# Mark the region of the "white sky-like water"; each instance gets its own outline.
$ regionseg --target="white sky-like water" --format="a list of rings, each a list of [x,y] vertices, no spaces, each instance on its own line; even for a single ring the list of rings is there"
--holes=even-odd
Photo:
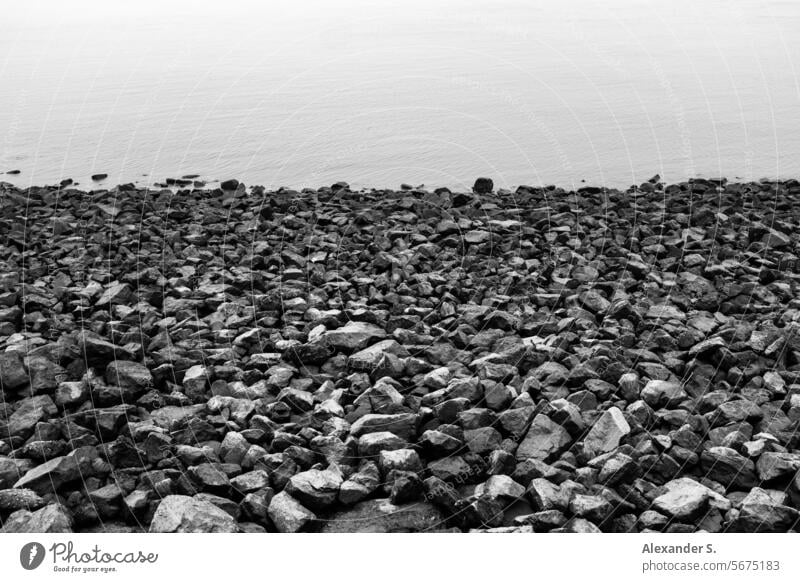
[[[69,176],[85,184],[92,173],[109,173],[107,184],[134,181],[145,184],[190,173],[217,180],[232,177],[268,186],[315,187],[344,179],[354,186],[397,187],[401,182],[465,188],[479,175],[491,176],[499,187],[556,183],[568,187],[589,183],[623,186],[643,181],[656,173],[675,181],[694,176],[741,178],[800,177],[800,5],[790,0],[674,1],[405,0],[391,5],[359,0],[286,2],[231,0],[221,3],[147,0],[127,3],[92,0],[0,1],[3,24],[0,39],[0,172],[19,168],[21,175],[0,177],[21,185],[53,183]]]

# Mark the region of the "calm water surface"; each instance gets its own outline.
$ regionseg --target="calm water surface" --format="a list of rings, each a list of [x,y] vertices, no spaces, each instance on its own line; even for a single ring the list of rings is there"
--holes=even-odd
[[[19,168],[21,175],[0,177],[22,185],[52,183],[70,177],[85,184],[92,173],[109,173],[106,184],[133,181],[145,184],[185,174],[199,174],[208,179],[238,178],[267,186],[317,186],[344,179],[354,186],[396,187],[403,183],[466,187],[479,175],[492,175],[497,186],[597,183],[621,186],[641,182],[657,172],[670,181],[695,176],[757,178],[800,176],[800,6],[794,0],[692,1],[577,0],[540,2],[533,0],[406,0],[389,6],[361,0],[279,2],[226,0],[224,11],[201,2],[139,0],[125,3],[94,0],[0,1],[0,172]]]

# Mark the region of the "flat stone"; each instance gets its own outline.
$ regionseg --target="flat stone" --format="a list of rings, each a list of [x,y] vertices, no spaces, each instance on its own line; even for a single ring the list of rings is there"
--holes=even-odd
[[[352,425],[350,431],[352,435],[358,438],[365,434],[377,432],[389,432],[397,436],[406,441],[409,441],[416,436],[416,426],[417,418],[415,414],[409,413],[402,413],[398,414],[367,414],[355,421]]]
[[[82,447],[71,452],[67,455],[55,458],[31,469],[13,485],[15,489],[30,489],[41,495],[58,490],[65,485],[82,477],[86,478],[92,474],[92,461],[97,458],[97,453],[94,447]]]
[[[653,506],[657,511],[681,521],[690,521],[702,516],[709,508],[713,504],[717,509],[730,508],[730,502],[725,498],[707,487],[688,477],[682,477],[669,482],[663,486],[663,493],[653,500]]]
[[[403,505],[394,505],[387,499],[375,499],[358,503],[351,509],[335,513],[321,528],[322,533],[366,533],[429,532],[445,529],[445,516],[434,506],[430,504],[417,502]]]
[[[387,336],[384,329],[374,324],[358,321],[351,321],[340,328],[328,331],[321,336],[320,340],[324,345],[329,346],[335,350],[339,350],[351,352],[363,349],[370,344],[383,339]]]

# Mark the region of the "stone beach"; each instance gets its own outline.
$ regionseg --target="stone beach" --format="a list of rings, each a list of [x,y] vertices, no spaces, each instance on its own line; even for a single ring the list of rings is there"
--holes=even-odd
[[[627,190],[520,186],[515,190],[496,189],[490,178],[478,179],[471,193],[404,185],[398,190],[353,191],[343,182],[317,189],[267,191],[228,179],[218,186],[177,178],[148,190],[131,184],[85,192],[71,183],[22,189],[0,181],[0,532],[38,532],[783,532],[797,530],[800,517],[800,309],[798,262],[800,181],[735,182],[701,179],[666,185],[658,177]]]

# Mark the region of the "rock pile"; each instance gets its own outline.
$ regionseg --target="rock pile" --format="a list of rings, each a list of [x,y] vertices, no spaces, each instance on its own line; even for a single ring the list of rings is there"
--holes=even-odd
[[[316,190],[270,192],[229,179],[218,189],[142,190],[133,185],[83,192],[66,185],[23,189],[0,182],[0,518],[3,532],[128,531],[178,532],[441,531],[621,532],[626,531],[787,531],[797,528],[800,505],[800,304],[797,282],[800,182],[742,183],[702,179],[666,186],[655,180],[624,191],[587,187],[574,192],[553,187],[504,190],[483,178],[470,193],[417,189],[353,191],[344,183]]]

